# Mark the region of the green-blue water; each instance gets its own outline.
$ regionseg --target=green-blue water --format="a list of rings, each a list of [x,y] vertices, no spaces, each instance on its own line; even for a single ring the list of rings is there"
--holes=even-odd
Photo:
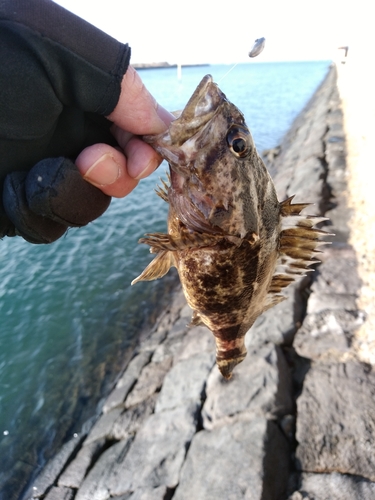
[[[99,219],[85,228],[70,230],[64,238],[49,246],[34,246],[16,238],[0,241],[1,256],[0,281],[0,499],[8,500],[19,497],[28,480],[56,451],[63,441],[80,430],[83,422],[94,414],[99,402],[112,385],[120,369],[126,364],[140,329],[148,318],[152,318],[160,297],[168,298],[168,292],[174,283],[173,275],[158,282],[138,284],[130,288],[130,281],[139,274],[150,259],[147,248],[136,243],[145,232],[164,231],[168,206],[152,192],[159,176],[166,170],[163,165],[157,172],[142,182],[132,194],[125,199],[113,201],[108,211]],[[259,151],[277,145],[327,72],[329,62],[240,64],[220,82],[220,87],[231,101],[244,113]],[[171,110],[182,109],[203,75],[211,73],[217,83],[231,67],[225,66],[183,68],[182,81],[177,81],[175,69],[144,70],[140,73],[146,85],[162,105]]]

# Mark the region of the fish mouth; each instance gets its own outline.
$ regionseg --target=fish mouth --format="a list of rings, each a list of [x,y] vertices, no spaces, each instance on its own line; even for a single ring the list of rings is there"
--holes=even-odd
[[[206,75],[199,84],[179,117],[174,121],[170,125],[168,134],[168,138],[172,147],[181,147],[185,146],[186,153],[190,154],[190,149],[194,147],[192,143],[191,148],[186,143],[208,123],[219,110],[223,102],[227,102],[226,96],[221,91],[218,86],[214,83],[211,75]]]

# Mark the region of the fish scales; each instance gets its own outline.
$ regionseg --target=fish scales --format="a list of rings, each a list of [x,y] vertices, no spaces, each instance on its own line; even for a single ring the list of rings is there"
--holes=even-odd
[[[325,218],[301,215],[301,211],[309,204],[292,204],[292,197],[280,203],[272,180],[256,149],[243,115],[226,97],[208,74],[202,80],[179,117],[171,124],[168,131],[159,135],[143,137],[146,141],[168,161],[170,168],[170,186],[166,183],[156,191],[160,197],[169,204],[168,233],[151,233],[138,241],[148,244],[156,257],[133,283],[144,280],[151,280],[164,276],[173,265],[177,268],[186,299],[193,311],[192,324],[204,324],[212,331],[216,342],[216,358],[219,369],[225,378],[230,378],[234,367],[246,357],[244,338],[258,316],[263,312],[283,300],[282,289],[310,270],[309,266],[319,261],[315,257],[322,236],[328,234],[314,227]]]

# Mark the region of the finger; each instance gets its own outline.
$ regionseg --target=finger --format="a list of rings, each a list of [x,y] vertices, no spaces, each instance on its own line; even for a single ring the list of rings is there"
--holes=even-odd
[[[163,132],[174,119],[174,116],[157,103],[153,97],[145,87],[139,75],[133,67],[129,66],[122,80],[121,87],[121,92],[118,104],[114,110],[108,117],[110,120],[123,129],[138,135],[151,134],[157,134]]]
[[[77,167],[84,179],[100,189],[107,195],[115,197],[123,197],[130,193],[138,184],[138,180],[130,176],[127,170],[127,161],[123,153],[108,145],[104,144],[96,144],[86,148],[80,153],[75,162]]]
[[[163,159],[151,147],[136,136],[132,136],[125,146],[124,151],[127,158],[127,169],[129,176],[137,180],[143,179],[148,176],[159,166]]]

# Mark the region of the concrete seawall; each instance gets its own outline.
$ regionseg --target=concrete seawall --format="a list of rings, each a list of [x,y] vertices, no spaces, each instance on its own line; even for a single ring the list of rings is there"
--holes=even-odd
[[[336,82],[336,71],[333,67],[308,105],[296,120],[280,148],[269,155],[280,200],[295,194],[295,202],[315,202],[310,212],[330,217],[329,230],[337,234],[322,255],[322,264],[309,277],[287,289],[288,299],[261,316],[247,335],[248,357],[236,368],[231,381],[225,381],[215,367],[214,337],[204,326],[187,327],[191,313],[180,290],[176,292],[169,307],[146,338],[141,339],[133,358],[104,404],[99,418],[80,435],[72,438],[47,465],[26,494],[25,499],[60,500],[242,500],[298,500],[303,499],[332,500],[375,499],[375,373],[371,366],[360,361],[352,345],[356,330],[365,322],[365,313],[357,308],[357,299],[361,283],[357,273],[356,254],[348,242],[350,236],[347,200],[345,139],[342,113]]]

